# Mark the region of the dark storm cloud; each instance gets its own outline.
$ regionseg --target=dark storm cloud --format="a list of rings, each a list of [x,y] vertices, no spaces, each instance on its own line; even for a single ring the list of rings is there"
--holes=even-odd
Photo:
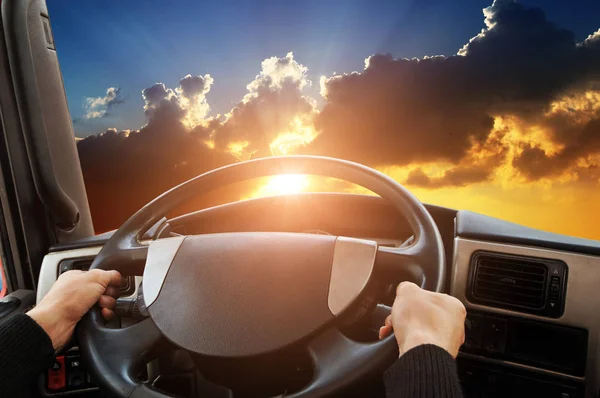
[[[78,149],[96,231],[105,231],[119,226],[131,215],[149,201],[163,192],[199,174],[235,161],[233,157],[225,153],[210,149],[196,135],[188,133],[182,124],[167,118],[159,117],[138,131],[118,131],[110,129],[100,135],[90,136],[78,141]],[[210,197],[206,200],[199,197],[195,204],[195,208],[212,203]],[[238,192],[225,195],[219,199],[225,201],[239,199]]]
[[[470,167],[456,167],[445,172],[443,176],[439,177],[430,177],[420,168],[412,170],[404,183],[408,185],[430,188],[436,188],[454,186],[465,186],[470,184],[484,181],[489,179],[490,175],[490,170],[481,169]]]
[[[525,147],[522,153],[513,160],[513,165],[523,173],[529,180],[535,180],[540,178],[558,175],[564,170],[574,165],[574,171],[583,179],[585,179],[587,171],[597,175],[597,169],[593,165],[577,167],[577,161],[593,154],[600,154],[600,118],[596,118],[586,123],[572,133],[577,135],[577,140],[571,140],[560,150],[557,153],[550,155],[540,148],[533,146],[529,146]]]
[[[420,166],[410,171],[404,183],[408,185],[429,188],[456,187],[466,186],[475,183],[483,182],[491,180],[496,167],[506,161],[507,154],[508,150],[496,137],[492,137],[485,142],[473,148],[468,156],[458,164],[444,171],[442,175],[433,177],[428,176]]]
[[[574,90],[584,90],[600,77],[600,33],[577,44],[572,33],[546,20],[543,11],[538,8],[529,9],[511,1],[496,1],[484,11],[486,28],[461,49],[457,56],[416,59],[395,59],[389,55],[375,55],[368,58],[364,72],[337,76],[325,80],[324,87],[327,103],[315,122],[321,133],[308,149],[312,152],[345,158],[372,165],[402,165],[425,162],[446,161],[457,164],[464,160],[473,144],[483,142],[492,132],[494,116],[513,115],[523,121],[539,122],[551,102]],[[484,173],[467,173],[465,164],[459,173],[448,177],[456,185],[473,181]],[[525,167],[529,162],[515,162],[518,167]],[[423,182],[422,176],[415,174],[412,179]]]

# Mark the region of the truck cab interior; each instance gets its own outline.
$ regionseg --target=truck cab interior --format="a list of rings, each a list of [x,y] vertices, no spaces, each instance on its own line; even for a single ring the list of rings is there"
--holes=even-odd
[[[55,364],[24,390],[31,397],[351,397],[385,397],[382,374],[399,353],[393,335],[379,341],[377,331],[390,311],[397,283],[406,280],[456,297],[467,307],[466,336],[456,362],[465,397],[599,397],[600,387],[600,293],[600,242],[542,231],[466,210],[424,204],[395,180],[369,167],[340,159],[306,155],[257,158],[210,170],[168,190],[140,208],[117,229],[99,234],[95,233],[46,3],[42,0],[6,0],[1,3],[0,58],[0,112],[2,118],[0,148],[0,238],[3,266],[0,322],[13,313],[26,312],[44,297],[61,273],[76,269],[118,269],[124,277],[115,319],[105,323],[94,308],[82,320],[70,345],[57,354]],[[172,212],[194,198],[230,184],[281,174],[303,174],[337,178],[362,186],[377,195],[349,193],[300,193],[247,199],[179,213]]]

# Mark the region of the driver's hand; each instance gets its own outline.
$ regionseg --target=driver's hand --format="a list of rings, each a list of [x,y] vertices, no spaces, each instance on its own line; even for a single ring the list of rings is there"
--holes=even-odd
[[[466,314],[466,310],[463,304],[457,299],[449,295],[427,291],[410,282],[402,282],[397,288],[391,315],[386,318],[385,325],[380,328],[379,339],[383,338],[393,332],[398,342],[400,356],[413,348],[423,344],[431,344],[436,345],[444,349],[456,358],[459,348],[464,342],[465,336],[464,325]]]
[[[73,270],[61,274],[50,290],[37,306],[26,314],[33,319],[43,328],[52,340],[53,347],[57,351],[63,348],[71,338],[77,323],[94,304],[98,303],[104,318],[108,320],[114,316],[113,310],[116,304],[116,299],[119,295],[119,288],[121,281],[121,275],[117,270],[105,271],[97,269],[86,272]]]

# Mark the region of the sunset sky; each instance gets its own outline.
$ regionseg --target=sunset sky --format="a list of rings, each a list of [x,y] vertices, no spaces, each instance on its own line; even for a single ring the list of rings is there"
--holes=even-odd
[[[600,240],[600,1],[555,1],[398,1],[351,0],[329,1],[144,1],[70,2],[49,0],[48,5],[76,136],[84,139],[77,142],[96,228],[114,228],[142,204],[169,187],[200,173],[231,162],[263,156],[301,153],[341,157],[374,167],[401,182],[424,202],[460,209],[468,209],[545,230]],[[294,176],[270,179],[229,199],[310,190],[345,189],[354,193],[362,190],[308,177]],[[110,210],[119,215],[103,224],[100,218]]]

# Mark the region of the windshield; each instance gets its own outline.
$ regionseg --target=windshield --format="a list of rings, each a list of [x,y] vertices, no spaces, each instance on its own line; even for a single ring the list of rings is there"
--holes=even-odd
[[[115,228],[151,199],[168,189],[203,172],[241,160],[272,155],[311,154],[339,157],[371,166],[399,181],[426,203],[471,210],[553,232],[600,239],[600,3],[596,1],[561,2],[533,1],[374,1],[141,1],[71,2],[50,0],[48,4],[96,232]],[[194,202],[194,208],[257,196],[306,191],[338,191],[364,193],[362,189],[332,180],[303,176],[280,176],[220,190]]]

